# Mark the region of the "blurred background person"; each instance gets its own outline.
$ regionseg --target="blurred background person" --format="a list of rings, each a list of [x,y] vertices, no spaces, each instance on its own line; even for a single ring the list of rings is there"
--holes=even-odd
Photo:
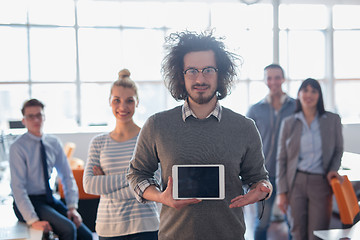
[[[137,201],[132,190],[129,186],[126,176],[128,169],[130,160],[141,128],[133,122],[133,116],[139,102],[136,84],[130,78],[130,72],[126,69],[119,71],[119,79],[112,84],[109,101],[116,123],[115,129],[109,133],[104,133],[94,137],[91,142],[83,179],[84,189],[86,193],[101,195],[97,214],[96,227],[96,231],[100,239],[127,239],[156,240],[158,235],[159,219],[157,204],[153,202],[142,204]]]
[[[15,214],[19,221],[24,222],[35,229],[41,230],[46,233],[52,231],[61,239],[70,240],[81,239],[92,240],[92,233],[82,222],[82,218],[77,211],[79,196],[77,186],[61,143],[55,136],[43,133],[43,127],[45,119],[44,110],[44,104],[36,99],[30,99],[24,103],[21,111],[23,115],[22,122],[27,129],[26,133],[18,137],[10,147],[10,156],[11,187],[14,200],[13,206]],[[50,176],[55,167],[64,187],[66,206],[59,200],[53,197],[49,182]]]
[[[273,207],[275,201],[276,193],[275,176],[276,178],[276,161],[278,137],[281,123],[284,118],[294,113],[296,104],[294,99],[288,96],[282,89],[282,85],[285,81],[284,70],[279,64],[270,64],[264,68],[264,81],[269,90],[268,95],[263,99],[249,108],[247,116],[254,120],[262,138],[263,146],[263,150],[265,158],[265,166],[269,173],[269,179],[273,186],[273,195],[267,200],[265,202],[262,218],[255,218],[255,225],[254,240],[267,240],[267,231],[270,225],[272,219]],[[263,209],[262,203],[257,203],[257,213],[259,217]]]
[[[329,228],[332,210],[332,192],[330,184],[331,178],[336,177],[342,182],[342,178],[337,172],[341,164],[341,160],[343,152],[343,141],[341,120],[339,115],[326,111],[324,107],[322,91],[319,83],[315,79],[309,78],[302,82],[298,92],[297,104],[295,113],[284,120],[280,128],[279,147],[277,161],[277,175],[276,179],[277,191],[277,202],[278,206],[283,212],[287,214],[290,224],[292,237],[296,240],[313,239],[319,239],[313,235],[313,230],[325,230]]]

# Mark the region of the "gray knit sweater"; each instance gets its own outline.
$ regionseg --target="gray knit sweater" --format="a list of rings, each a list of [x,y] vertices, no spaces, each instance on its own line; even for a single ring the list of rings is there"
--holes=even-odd
[[[154,180],[153,176],[158,167],[158,161],[161,165],[162,179],[162,188],[165,189],[173,164],[223,164],[225,168],[225,200],[204,200],[200,203],[187,206],[179,210],[174,209],[164,205],[161,210],[159,236],[160,240],[202,239],[213,240],[223,239],[227,240],[236,239],[244,239],[245,227],[242,208],[229,209],[230,200],[243,193],[243,185],[248,185],[268,178],[268,174],[265,168],[260,137],[253,121],[224,107],[222,113],[222,117],[220,123],[213,115],[206,119],[197,119],[191,116],[184,122],[182,118],[181,106],[167,111],[155,114],[149,118],[141,130],[133,158],[130,163],[130,172],[128,176],[130,183],[134,189],[141,182],[147,179]]]

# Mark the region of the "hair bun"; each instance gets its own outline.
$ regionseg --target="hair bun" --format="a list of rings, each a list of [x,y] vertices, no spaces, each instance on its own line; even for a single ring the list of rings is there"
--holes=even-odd
[[[130,71],[127,69],[123,69],[118,73],[119,79],[121,79],[126,77],[130,77]]]

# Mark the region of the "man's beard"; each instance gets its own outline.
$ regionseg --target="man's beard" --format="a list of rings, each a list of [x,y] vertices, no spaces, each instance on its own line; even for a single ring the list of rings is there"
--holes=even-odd
[[[199,94],[199,96],[197,97],[193,96],[190,94],[189,93],[189,98],[193,101],[198,104],[206,104],[210,102],[216,94],[216,91],[214,91],[211,95],[207,97],[202,95],[204,94],[203,93]]]

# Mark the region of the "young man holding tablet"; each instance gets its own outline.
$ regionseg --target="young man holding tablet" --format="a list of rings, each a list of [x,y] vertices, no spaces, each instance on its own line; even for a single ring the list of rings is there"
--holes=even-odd
[[[226,97],[235,78],[235,55],[225,50],[224,44],[212,36],[212,32],[198,34],[190,32],[183,32],[170,35],[168,39],[168,53],[164,60],[163,71],[167,86],[175,100],[185,100],[184,105],[154,115],[149,118],[141,130],[130,166],[128,178],[137,195],[139,201],[144,202],[148,200],[163,203],[160,218],[159,240],[177,239],[244,239],[245,227],[243,213],[241,207],[265,199],[271,195],[272,189],[264,163],[260,137],[253,121],[220,105],[219,100]],[[173,165],[194,165],[192,164],[204,165],[223,164],[225,171],[225,198],[221,200],[200,200],[195,198],[191,199],[175,200],[173,196],[173,188],[172,169]],[[154,176],[160,162],[162,172],[162,191]],[[243,185],[250,185],[250,191],[244,195]]]

